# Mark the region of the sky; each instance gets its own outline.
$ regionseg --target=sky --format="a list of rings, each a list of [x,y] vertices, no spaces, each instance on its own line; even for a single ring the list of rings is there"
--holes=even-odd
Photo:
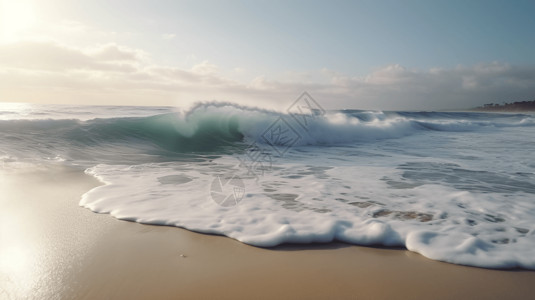
[[[183,1],[103,0],[83,1],[51,0],[0,0],[0,101],[69,104],[156,105],[188,106],[197,101],[221,101],[272,108],[281,108],[292,103],[303,91],[307,91],[326,109],[434,110],[467,108],[493,102],[535,100],[535,1],[457,1],[378,0],[374,1],[259,1]]]

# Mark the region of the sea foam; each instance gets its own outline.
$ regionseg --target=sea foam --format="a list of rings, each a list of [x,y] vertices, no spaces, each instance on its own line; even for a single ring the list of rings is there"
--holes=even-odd
[[[245,185],[245,196],[237,206],[224,207],[217,204],[210,195],[210,183],[225,170],[240,173],[239,167],[229,158],[213,160],[202,165],[165,163],[134,166],[119,166],[99,165],[86,171],[106,184],[87,192],[79,204],[96,212],[110,214],[117,218],[143,223],[176,226],[199,232],[224,235],[255,246],[268,247],[286,243],[306,243],[338,241],[361,245],[401,246],[430,258],[455,263],[482,267],[501,268],[521,267],[535,269],[535,261],[532,254],[535,246],[534,224],[535,206],[531,194],[517,193],[513,200],[507,195],[464,192],[438,184],[429,184],[411,188],[393,189],[383,177],[399,178],[401,174],[388,168],[373,166],[346,167],[341,165],[321,168],[321,164],[308,165],[286,163],[284,170],[275,171],[259,180],[243,177]],[[162,179],[177,174],[189,179],[174,183]]]

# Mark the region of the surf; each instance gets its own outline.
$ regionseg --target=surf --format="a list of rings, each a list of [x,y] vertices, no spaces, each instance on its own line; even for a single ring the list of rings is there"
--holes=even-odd
[[[0,128],[4,139],[21,140],[31,143],[46,143],[42,137],[51,137],[55,144],[70,144],[81,147],[87,146],[94,147],[121,144],[173,153],[212,153],[244,150],[244,144],[256,143],[266,145],[284,146],[282,140],[266,138],[276,124],[279,129],[294,135],[292,146],[328,146],[371,142],[386,139],[392,139],[432,131],[458,132],[492,130],[503,127],[535,126],[535,119],[528,115],[492,115],[477,113],[386,112],[378,111],[329,111],[320,116],[297,115],[226,103],[201,103],[184,112],[169,112],[150,116],[136,117],[77,119],[26,119],[0,120]],[[307,126],[303,127],[296,118],[307,119]]]

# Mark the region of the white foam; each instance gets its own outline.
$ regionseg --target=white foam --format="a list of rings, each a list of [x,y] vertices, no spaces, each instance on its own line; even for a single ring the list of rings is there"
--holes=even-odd
[[[87,192],[79,204],[96,212],[109,213],[117,218],[144,223],[168,225],[182,227],[195,231],[225,235],[248,244],[265,247],[286,243],[303,243],[339,241],[362,245],[404,246],[431,259],[481,267],[502,268],[518,267],[535,269],[535,258],[532,254],[535,246],[535,204],[530,194],[518,193],[511,195],[462,191],[444,185],[428,184],[411,188],[393,189],[385,178],[399,179],[403,172],[390,167],[359,163],[349,166],[322,158],[316,161],[301,158],[295,163],[283,160],[284,167],[265,175],[259,181],[248,177],[233,157],[224,157],[205,164],[174,163],[121,166],[99,165],[86,171],[107,184]],[[210,194],[211,182],[223,170],[241,175],[246,189],[244,198],[236,207],[221,207],[213,201]],[[182,176],[176,185],[161,179],[176,175]],[[183,183],[184,176],[192,180]]]

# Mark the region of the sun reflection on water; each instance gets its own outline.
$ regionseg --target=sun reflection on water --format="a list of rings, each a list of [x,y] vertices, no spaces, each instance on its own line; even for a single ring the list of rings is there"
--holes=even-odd
[[[4,120],[17,119],[17,118],[30,116],[35,109],[33,105],[29,103],[0,103],[0,120]]]

